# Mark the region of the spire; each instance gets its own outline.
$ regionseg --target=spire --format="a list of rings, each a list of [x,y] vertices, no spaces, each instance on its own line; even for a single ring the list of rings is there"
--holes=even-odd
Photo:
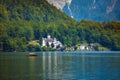
[[[52,37],[48,34],[47,38],[50,39]]]

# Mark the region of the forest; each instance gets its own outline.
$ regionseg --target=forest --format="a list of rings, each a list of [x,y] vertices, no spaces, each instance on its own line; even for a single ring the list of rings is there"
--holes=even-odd
[[[73,46],[78,44],[87,43],[98,43],[105,47],[109,48],[111,50],[120,50],[120,22],[110,21],[112,22],[96,22],[89,20],[83,20],[79,22],[76,21],[62,12],[52,5],[51,5],[45,0],[2,0],[0,4],[0,51],[6,52],[19,51],[23,52],[26,51],[40,51],[49,50],[51,49],[47,49],[40,47],[42,46],[38,46],[28,45],[29,41],[34,40],[39,40],[40,45],[42,41],[42,37],[46,37],[49,33],[52,37],[55,37],[60,41],[64,44],[63,45],[68,47]]]

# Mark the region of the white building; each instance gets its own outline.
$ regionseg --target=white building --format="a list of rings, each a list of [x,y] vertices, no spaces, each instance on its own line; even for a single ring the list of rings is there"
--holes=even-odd
[[[50,47],[55,49],[59,47],[62,47],[62,44],[59,40],[58,42],[56,38],[51,38],[50,34],[49,36],[48,34],[47,38],[42,38],[42,46],[45,47]]]
[[[80,44],[80,50],[89,50],[89,49],[87,45],[82,44],[81,46]]]

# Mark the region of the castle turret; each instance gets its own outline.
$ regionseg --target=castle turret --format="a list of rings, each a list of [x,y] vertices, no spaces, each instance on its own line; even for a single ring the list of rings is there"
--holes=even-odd
[[[50,39],[51,37],[52,36],[48,35],[47,38]]]
[[[42,46],[46,46],[46,39],[44,38],[42,38]]]

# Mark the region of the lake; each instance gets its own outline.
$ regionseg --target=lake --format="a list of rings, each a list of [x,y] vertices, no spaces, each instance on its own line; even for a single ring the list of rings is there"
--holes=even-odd
[[[102,52],[94,51],[86,52],[88,51],[76,51],[74,52],[37,52],[35,53],[39,56],[33,57],[28,57],[29,52],[19,52],[9,53],[11,52],[5,53],[0,52],[0,80],[120,80],[120,52],[112,51],[106,51]]]

